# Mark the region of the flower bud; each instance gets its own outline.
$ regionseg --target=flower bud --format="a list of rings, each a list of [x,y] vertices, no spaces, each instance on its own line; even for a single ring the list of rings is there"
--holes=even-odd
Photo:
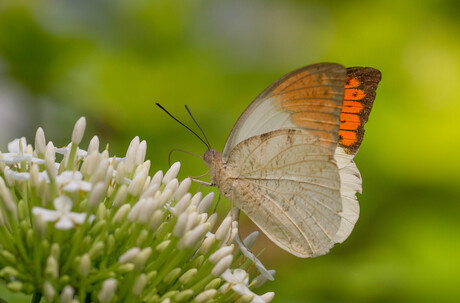
[[[43,285],[43,295],[46,301],[51,302],[53,302],[56,294],[56,292],[53,286],[49,281],[45,281]]]
[[[180,200],[188,191],[190,189],[191,183],[191,179],[189,178],[185,178],[180,184],[175,194],[175,196],[176,200]]]
[[[155,230],[159,227],[162,222],[163,212],[163,211],[159,209],[157,210],[156,210],[152,216],[152,217],[149,224],[149,229],[151,230]]]
[[[106,186],[103,182],[99,182],[95,184],[92,190],[89,198],[88,205],[93,208],[99,205],[99,204],[103,198],[106,190]]]
[[[140,296],[145,287],[147,283],[147,278],[145,274],[140,274],[136,280],[133,287],[132,292],[135,295]]]
[[[94,153],[98,153],[99,151],[99,138],[97,136],[93,136],[93,137],[90,141],[87,152],[88,155],[92,154],[94,151]]]
[[[269,303],[273,300],[275,293],[273,292],[268,292],[261,296],[261,297],[264,301],[265,303]]]
[[[208,253],[209,250],[215,242],[215,236],[216,235],[212,234],[208,236],[207,236],[200,247],[199,252],[204,255]]]
[[[174,208],[173,209],[173,213],[177,216],[179,215],[187,209],[190,204],[191,196],[191,194],[190,193],[186,193],[176,204]]]
[[[252,302],[253,298],[254,298],[254,294],[245,294],[247,295],[243,295],[237,299],[235,303],[248,303]]]
[[[30,186],[33,187],[37,187],[39,184],[39,168],[37,164],[32,164],[30,170]]]
[[[233,255],[228,255],[224,257],[214,266],[214,267],[211,272],[211,274],[215,277],[220,277],[224,271],[228,269],[231,264],[233,260]]]
[[[195,301],[197,303],[202,303],[206,302],[210,300],[216,295],[217,291],[214,289],[210,289],[204,291],[198,295],[196,296]]]
[[[231,217],[227,216],[222,222],[215,234],[217,240],[221,241],[226,239],[231,227],[231,221],[232,223]]]
[[[144,140],[140,142],[137,150],[135,163],[138,165],[141,165],[144,161],[146,153],[147,147],[146,141]]]
[[[46,142],[44,132],[42,128],[40,127],[39,127],[36,132],[35,139],[35,149],[37,153],[38,156],[44,155],[46,150]]]
[[[210,261],[215,264],[226,256],[232,253],[234,248],[234,246],[233,244],[229,246],[224,246],[220,248],[212,254],[210,255],[209,260]]]
[[[218,218],[218,217],[217,213],[214,213],[208,217],[207,222],[210,223],[210,230],[212,230],[217,222]]]
[[[74,295],[74,289],[69,285],[67,285],[62,291],[61,293],[60,300],[61,303],[72,303]]]
[[[102,288],[98,294],[97,298],[102,302],[104,303],[109,302],[111,301],[115,293],[118,284],[117,280],[113,278],[108,278],[110,279],[105,280],[102,285]]]
[[[113,206],[115,207],[119,207],[126,203],[126,199],[128,195],[128,190],[126,185],[121,185],[118,190],[116,194],[113,202]]]
[[[181,276],[179,279],[179,282],[184,285],[185,285],[191,281],[195,276],[197,274],[198,270],[197,268],[191,268],[183,274]]]
[[[125,220],[129,213],[131,209],[131,207],[129,204],[125,204],[121,207],[120,207],[113,217],[112,222],[115,224],[119,223]]]
[[[173,235],[178,238],[180,238],[185,234],[188,221],[188,217],[189,217],[187,213],[181,213],[183,214],[179,215],[178,219],[174,227],[173,231]]]
[[[179,163],[181,162],[175,162],[166,173],[163,178],[163,184],[165,184],[169,183],[172,179],[176,178],[179,172],[181,164]]]
[[[147,247],[143,249],[139,252],[139,254],[135,257],[134,261],[135,269],[139,271],[142,270],[145,264],[145,263],[150,256],[152,252],[152,248],[151,247]]]
[[[192,198],[191,202],[190,204],[194,206],[198,206],[198,205],[202,198],[202,194],[201,192],[197,192]]]
[[[163,281],[164,283],[169,284],[173,283],[179,276],[181,272],[181,268],[177,267],[172,270],[164,277]]]
[[[53,279],[57,279],[59,274],[59,269],[58,264],[55,258],[51,256],[50,255],[47,259],[46,263],[45,272],[45,276],[46,276]]]
[[[80,144],[81,141],[86,127],[86,121],[85,117],[80,117],[82,118],[78,119],[74,127],[72,135],[72,143],[76,145]]]
[[[158,170],[152,178],[151,183],[152,184],[156,184],[160,185],[163,178],[163,173],[160,169],[159,172]]]
[[[199,225],[196,227],[191,231],[185,235],[183,245],[188,248],[193,248],[200,241],[201,241],[204,236],[209,230],[209,223],[204,223],[206,224]]]
[[[203,213],[207,212],[210,206],[212,205],[214,197],[214,192],[211,192],[203,198],[200,203],[199,203],[197,208],[198,212]]]
[[[118,261],[120,264],[124,264],[130,262],[134,260],[140,252],[141,251],[139,247],[133,247],[127,251],[119,257]]]

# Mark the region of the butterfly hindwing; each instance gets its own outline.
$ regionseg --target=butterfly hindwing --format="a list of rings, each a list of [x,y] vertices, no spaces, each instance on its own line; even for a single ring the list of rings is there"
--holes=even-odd
[[[264,231],[271,240],[284,249],[299,257],[311,257],[326,254],[334,244],[337,234],[341,232],[341,216],[342,206],[340,194],[340,177],[331,151],[320,142],[318,138],[303,130],[281,129],[258,136],[254,136],[239,143],[230,153],[226,167],[227,177],[218,186],[227,198],[235,202],[237,206],[247,214],[250,219]]]

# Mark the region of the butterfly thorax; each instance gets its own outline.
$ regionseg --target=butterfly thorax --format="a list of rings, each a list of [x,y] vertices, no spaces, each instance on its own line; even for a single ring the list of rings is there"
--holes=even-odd
[[[230,184],[238,175],[235,169],[227,166],[223,161],[221,153],[213,149],[208,149],[203,156],[203,160],[205,164],[209,167],[209,175],[211,183],[217,185],[219,189],[227,198],[230,194]]]

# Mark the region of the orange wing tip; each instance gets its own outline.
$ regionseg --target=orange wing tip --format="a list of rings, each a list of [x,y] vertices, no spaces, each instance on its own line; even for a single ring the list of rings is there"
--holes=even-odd
[[[347,77],[346,80],[345,84],[345,88],[350,88],[359,87],[361,83],[360,82],[357,78]]]
[[[343,103],[342,112],[347,113],[359,113],[364,109],[364,105],[360,102],[356,101],[352,101],[346,100]]]
[[[357,141],[357,135],[355,132],[351,131],[341,130],[339,133],[340,142],[339,143],[345,146],[350,146],[356,143]]]
[[[347,88],[344,93],[344,100],[362,100],[366,95],[364,91],[359,89],[355,89]]]

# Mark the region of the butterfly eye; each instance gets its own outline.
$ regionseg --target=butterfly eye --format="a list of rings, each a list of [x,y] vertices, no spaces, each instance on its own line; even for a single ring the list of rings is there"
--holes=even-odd
[[[203,156],[203,160],[207,167],[208,165],[208,168],[211,164],[213,159],[214,154],[212,149],[208,149],[204,154]]]

